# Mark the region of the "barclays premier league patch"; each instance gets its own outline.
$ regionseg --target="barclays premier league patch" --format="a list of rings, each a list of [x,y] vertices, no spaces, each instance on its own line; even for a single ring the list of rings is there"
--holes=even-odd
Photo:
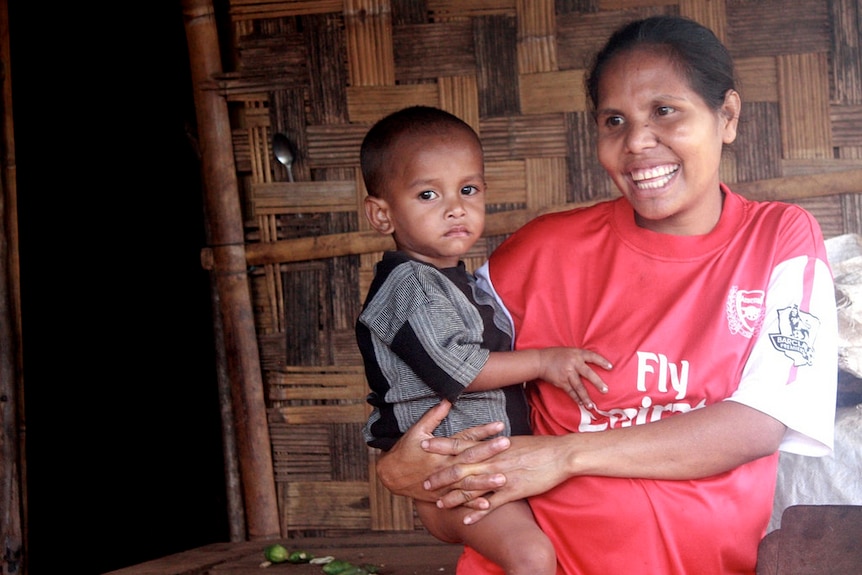
[[[768,334],[774,347],[783,353],[794,362],[794,366],[813,365],[814,343],[821,322],[814,316],[806,312],[799,310],[798,306],[794,305],[789,307],[778,310],[779,320],[779,333]]]

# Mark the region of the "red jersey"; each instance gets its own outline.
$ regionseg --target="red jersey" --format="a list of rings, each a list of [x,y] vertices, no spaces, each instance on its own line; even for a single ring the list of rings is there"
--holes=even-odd
[[[525,225],[498,248],[479,274],[511,315],[518,349],[569,346],[591,349],[610,359],[614,367],[608,373],[595,366],[610,388],[606,395],[593,394],[595,409],[581,408],[561,390],[546,383],[528,387],[533,433],[556,435],[646,424],[724,400],[738,401],[774,416],[789,427],[781,449],[820,456],[831,452],[837,378],[837,325],[833,285],[821,232],[815,218],[797,206],[775,202],[751,202],[723,187],[725,198],[721,219],[710,233],[698,236],[672,236],[637,227],[631,205],[622,198],[586,208],[542,216]],[[765,532],[771,513],[778,458],[776,453],[711,478],[676,481],[577,476],[530,501],[538,522],[555,543],[561,574],[699,574],[754,573],[758,543]],[[501,573],[469,548],[459,564],[460,574]]]

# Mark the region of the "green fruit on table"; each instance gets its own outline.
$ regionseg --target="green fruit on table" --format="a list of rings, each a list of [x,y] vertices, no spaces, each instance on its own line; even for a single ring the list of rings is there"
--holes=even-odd
[[[291,552],[287,558],[287,562],[295,564],[302,563],[307,563],[311,561],[315,556],[310,553],[303,550],[296,550]]]
[[[334,560],[327,564],[322,567],[323,572],[327,575],[340,575],[350,570],[355,569],[355,566],[349,562],[341,560]]]
[[[272,563],[279,563],[287,561],[289,557],[289,552],[285,547],[279,544],[271,544],[264,549],[264,556],[266,560]]]

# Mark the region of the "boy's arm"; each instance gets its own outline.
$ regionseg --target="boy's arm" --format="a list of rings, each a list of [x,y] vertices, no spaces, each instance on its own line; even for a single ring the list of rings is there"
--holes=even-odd
[[[487,361],[477,376],[466,389],[472,392],[496,389],[533,380],[539,377],[540,369],[540,363],[539,350],[527,350],[496,352],[491,352]]]
[[[597,353],[577,348],[555,347],[556,348],[532,349],[503,352],[491,352],[487,361],[475,379],[471,382],[465,391],[483,391],[540,379],[544,380],[566,391],[576,401],[592,408],[592,403],[582,380],[589,380],[600,392],[605,393],[608,388],[599,376],[587,363],[593,363],[607,370],[611,369],[611,363]]]

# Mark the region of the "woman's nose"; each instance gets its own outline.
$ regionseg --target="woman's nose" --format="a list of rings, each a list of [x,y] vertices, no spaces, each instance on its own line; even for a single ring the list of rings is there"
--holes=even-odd
[[[630,123],[626,136],[626,146],[629,151],[633,153],[637,153],[643,150],[654,146],[660,141],[649,122]]]

